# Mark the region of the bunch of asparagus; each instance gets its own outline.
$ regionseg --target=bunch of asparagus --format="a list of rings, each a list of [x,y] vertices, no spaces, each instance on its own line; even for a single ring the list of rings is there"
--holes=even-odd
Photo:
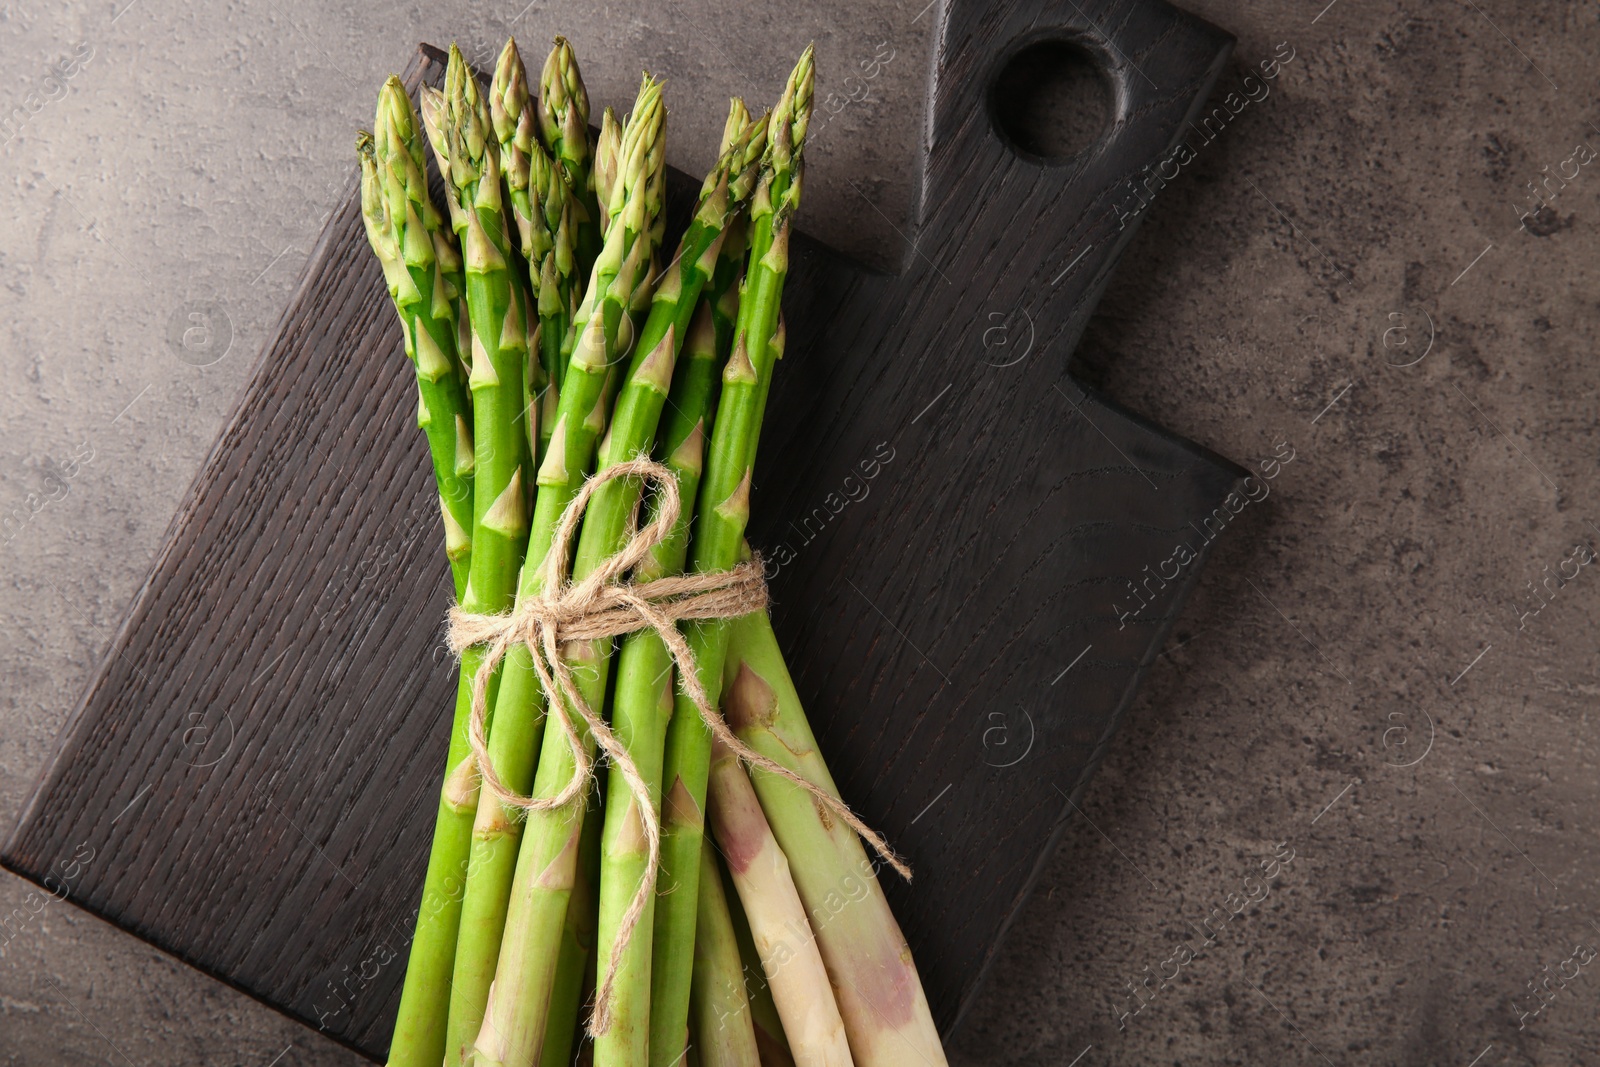
[[[631,769],[589,772],[597,741],[569,699],[551,709],[531,652],[518,644],[489,672],[480,646],[465,649],[433,843],[389,1060],[391,1065],[559,1065],[582,1055],[605,1067],[786,1064],[942,1064],[944,1059],[914,965],[859,836],[817,797],[837,799],[766,614],[681,624],[700,686],[743,744],[795,778],[745,764],[707,728],[661,635],[647,628],[618,639],[567,641],[558,652],[586,706],[604,714],[603,740]],[[625,120],[607,107],[594,137],[589,101],[571,46],[558,36],[534,91],[514,41],[505,44],[487,91],[452,46],[443,91],[423,88],[418,110],[397,77],[380,89],[374,132],[358,135],[364,221],[403,330],[437,482],[447,552],[462,612],[494,615],[542,594],[562,517],[593,473],[652,453],[675,477],[683,513],[630,578],[730,571],[751,553],[744,539],[759,429],[785,330],[779,313],[812,100],[812,50],[805,51],[771,112],[752,119],[741,100],[731,101],[720,151],[677,248],[664,251],[664,108],[660,85],[647,74]],[[659,516],[664,496],[631,476],[592,485],[569,571],[573,581],[590,574],[632,538],[641,508]],[[424,140],[430,145],[447,195],[443,214],[428,193]]]

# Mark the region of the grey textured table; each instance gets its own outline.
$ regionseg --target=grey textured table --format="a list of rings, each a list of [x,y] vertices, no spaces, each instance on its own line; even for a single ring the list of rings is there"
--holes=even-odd
[[[1598,184],[1574,146],[1600,143],[1590,59],[1600,48],[1593,10],[1471,2],[1414,9],[1384,2],[1224,5],[1189,5],[1241,38],[1218,94],[1237,93],[1147,209],[1147,217],[1078,355],[1079,373],[1134,410],[1242,462],[1294,454],[1211,567],[956,1045],[956,1062],[1077,1063],[1579,1063],[1600,1057],[1599,989],[1570,975],[1576,946],[1597,944],[1594,762],[1586,716],[1600,683],[1591,634],[1600,594],[1588,569],[1533,590],[1600,535],[1589,354],[1596,346],[1596,281],[1589,266]],[[422,38],[496,47],[508,30],[533,43],[560,27],[577,40],[597,99],[622,103],[645,64],[685,100],[774,94],[786,58],[815,35],[824,92],[885,37],[896,50],[867,100],[851,105],[818,139],[808,186],[807,229],[887,267],[907,257],[905,168],[929,43],[922,4],[823,5],[781,20],[779,6],[679,0],[594,21],[595,5],[182,5],[170,0],[0,8],[12,79],[1,91],[3,346],[0,583],[0,814],[10,821],[146,570],[180,496],[206,453],[349,171],[351,131],[368,119],[374,86]],[[0,875],[0,1053],[16,1064],[346,1063],[350,1055],[66,905],[40,905],[21,881]],[[683,108],[674,116],[672,162],[688,167],[709,156],[721,108]],[[1531,182],[1549,175],[1546,208],[1522,221]],[[1295,857],[1264,883],[1260,867],[1279,843]],[[1292,53],[1270,84],[1245,76]]]

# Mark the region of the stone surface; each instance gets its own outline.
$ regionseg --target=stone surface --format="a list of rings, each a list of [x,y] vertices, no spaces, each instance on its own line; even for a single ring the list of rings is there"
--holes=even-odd
[[[1521,231],[1528,182],[1558,168],[1583,141],[1600,148],[1590,63],[1600,36],[1591,11],[1501,4],[1410,5],[1320,0],[1312,5],[1191,3],[1190,8],[1240,36],[1219,98],[1285,41],[1296,56],[1154,202],[1076,357],[1080,374],[1155,421],[1248,464],[1287,442],[1296,454],[1211,564],[1034,896],[956,1045],[960,1064],[1309,1064],[1581,1064],[1600,1057],[1595,984],[1563,981],[1600,941],[1596,909],[1596,752],[1587,722],[1599,681],[1593,649],[1600,585],[1587,567],[1541,606],[1529,586],[1600,538],[1591,359],[1597,341],[1593,173],[1586,167]],[[1260,866],[1280,841],[1295,858],[1268,884]],[[1528,983],[1549,979],[1553,997],[1538,1016]]]
[[[1594,983],[1559,981],[1578,944],[1595,945],[1594,765],[1586,714],[1600,682],[1589,636],[1600,602],[1587,568],[1541,603],[1529,587],[1600,536],[1585,357],[1595,346],[1594,195],[1587,165],[1519,230],[1527,182],[1559,170],[1582,140],[1600,147],[1588,60],[1600,47],[1592,9],[1338,0],[1332,5],[1191,3],[1241,39],[1218,99],[1284,44],[1295,56],[1156,197],[1075,361],[1080,374],[1132,409],[1244,463],[1294,451],[1212,564],[1045,876],[951,1053],[956,1064],[1188,1063],[1579,1063],[1600,1056]],[[350,136],[369,117],[373,89],[419,40],[460,40],[482,58],[512,31],[532,46],[560,28],[577,42],[596,100],[625,105],[641,65],[668,79],[673,164],[695,172],[711,157],[728,92],[768,101],[803,42],[817,38],[821,98],[887,40],[895,58],[816,138],[805,228],[884,267],[908,256],[909,172],[933,16],[919,3],[788,5],[674,0],[646,9],[579,3],[232,5],[125,0],[50,8],[0,4],[8,77],[0,88],[2,425],[0,452],[0,815],[9,825],[159,546],[169,518],[216,435],[351,169]],[[0,1055],[15,1064],[355,1063],[352,1055],[69,906],[31,902],[25,882],[0,878]],[[1261,866],[1280,841],[1295,857],[1264,883]],[[1552,998],[1536,1017],[1528,986],[1549,977]],[[1268,895],[1223,923],[1244,893]]]

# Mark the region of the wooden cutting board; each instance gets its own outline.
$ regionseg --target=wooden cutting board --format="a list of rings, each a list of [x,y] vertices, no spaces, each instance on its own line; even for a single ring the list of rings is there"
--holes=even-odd
[[[1209,89],[1232,43],[1223,33],[1158,1],[946,5],[930,99],[916,254],[901,275],[872,273],[799,239],[785,302],[790,337],[763,438],[751,539],[773,562],[774,622],[843,795],[915,865],[916,885],[886,884],[943,1028],[957,1022],[1095,766],[1202,564],[1213,521],[1246,472],[1085,390],[1066,375],[1067,359],[1136,221],[1121,219],[1135,178],[1171,148]],[[304,278],[3,852],[5,866],[367,1055],[382,1057],[387,1044],[425,862],[455,685],[441,630],[449,586],[424,441],[414,425],[414,388],[377,265],[365,245],[353,183],[309,261]],[[1047,39],[1076,40],[1102,63],[1115,94],[1115,122],[1091,149],[1061,166],[1024,158],[995,132],[989,98],[997,72],[1020,48]],[[424,48],[408,72],[410,85],[441,80],[440,54]],[[1195,546],[1194,560],[1165,575],[1179,541]]]

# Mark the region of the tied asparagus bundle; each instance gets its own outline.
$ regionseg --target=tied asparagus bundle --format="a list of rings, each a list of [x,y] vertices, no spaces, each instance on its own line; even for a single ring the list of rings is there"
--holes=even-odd
[[[402,325],[433,465],[458,606],[451,619],[461,674],[432,848],[389,1059],[390,1065],[558,1065],[580,1053],[599,1067],[810,1065],[943,1064],[944,1058],[909,950],[876,880],[881,864],[910,873],[844,803],[821,757],[772,630],[756,559],[744,540],[760,426],[785,337],[781,305],[813,96],[812,50],[804,52],[771,111],[753,118],[741,100],[730,102],[720,149],[676,248],[665,249],[665,107],[662,86],[647,74],[624,117],[605,107],[597,132],[573,46],[558,36],[535,84],[511,41],[485,87],[453,46],[442,91],[423,88],[418,109],[395,77],[381,88],[373,133],[358,136],[364,225]],[[444,212],[428,197],[425,140],[445,185]]]

